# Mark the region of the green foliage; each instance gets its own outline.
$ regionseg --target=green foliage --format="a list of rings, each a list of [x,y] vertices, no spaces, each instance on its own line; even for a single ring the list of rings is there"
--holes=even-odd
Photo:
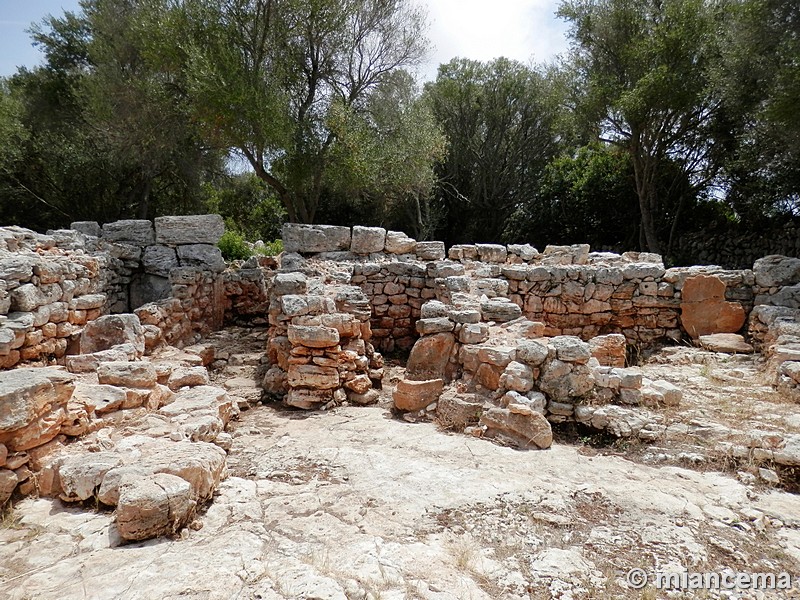
[[[282,223],[285,221],[286,213],[274,192],[260,179],[252,173],[241,173],[230,177],[220,178],[213,182],[206,182],[204,186],[206,195],[205,204],[207,212],[221,214],[230,228],[235,229],[250,241],[275,239],[280,236]]]
[[[426,87],[426,95],[436,119],[449,139],[448,157],[436,167],[439,180],[435,196],[445,214],[446,227],[438,233],[449,243],[497,240],[516,206],[534,194],[538,179],[546,165],[562,148],[561,92],[559,74],[554,71],[539,71],[503,58],[487,63],[458,58],[440,67],[436,81]]]
[[[267,242],[262,246],[257,246],[254,248],[254,252],[259,255],[266,256],[275,256],[283,252],[284,248],[283,243],[281,239],[277,239],[271,242]]]
[[[218,246],[222,254],[226,261],[247,259],[253,255],[253,251],[241,234],[231,229],[227,229],[218,242]]]

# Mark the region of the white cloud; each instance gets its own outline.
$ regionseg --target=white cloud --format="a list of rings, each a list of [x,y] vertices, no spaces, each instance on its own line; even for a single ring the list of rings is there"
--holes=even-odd
[[[554,16],[559,0],[426,0],[431,25],[429,35],[434,48],[431,53],[428,64],[423,67],[422,74],[425,79],[434,79],[439,64],[446,62],[457,56],[484,61],[503,56],[525,62],[532,59],[538,62],[544,62],[567,49],[566,25]]]

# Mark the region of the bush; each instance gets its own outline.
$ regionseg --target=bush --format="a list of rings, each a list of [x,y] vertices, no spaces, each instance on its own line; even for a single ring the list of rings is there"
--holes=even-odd
[[[230,230],[226,230],[220,239],[218,245],[226,261],[237,260],[243,260],[252,256],[253,252],[251,248],[245,240],[243,236],[235,231]]]
[[[255,248],[255,253],[264,256],[274,256],[280,254],[283,250],[283,243],[281,239],[277,239],[272,242],[266,242],[263,246],[259,246]]]

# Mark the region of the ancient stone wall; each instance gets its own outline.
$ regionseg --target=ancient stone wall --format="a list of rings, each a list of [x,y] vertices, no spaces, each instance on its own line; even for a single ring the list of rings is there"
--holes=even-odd
[[[415,325],[424,302],[434,298],[448,303],[460,294],[483,298],[485,320],[508,320],[522,315],[545,324],[545,335],[574,335],[586,340],[602,334],[617,333],[624,335],[628,344],[640,346],[703,335],[694,322],[711,319],[711,330],[739,331],[753,303],[756,291],[751,270],[731,271],[713,267],[666,268],[658,255],[631,252],[620,254],[590,252],[588,245],[549,246],[541,253],[529,245],[507,245],[484,244],[452,246],[446,256],[442,242],[417,242],[401,232],[386,231],[380,228],[288,225],[284,227],[285,261],[302,270],[304,258],[338,265],[337,280],[359,286],[371,302],[373,343],[380,351],[409,350],[417,336]],[[682,294],[685,282],[700,277],[711,277],[717,285],[696,286],[688,301]],[[711,308],[691,321],[692,309]]]
[[[800,257],[800,223],[788,223],[782,227],[745,234],[738,234],[734,232],[721,232],[717,233],[701,232],[685,235],[679,239],[677,255],[692,264],[702,264],[719,265],[728,269],[747,269],[759,258],[770,255],[782,255],[792,257]]]

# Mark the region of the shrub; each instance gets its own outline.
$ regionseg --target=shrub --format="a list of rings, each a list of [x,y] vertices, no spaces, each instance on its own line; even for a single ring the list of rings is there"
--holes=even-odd
[[[281,239],[277,239],[272,242],[267,242],[262,246],[256,247],[255,252],[260,255],[267,256],[274,256],[283,252],[283,244]]]
[[[235,231],[230,230],[226,230],[220,239],[218,245],[226,261],[237,260],[243,260],[248,258],[254,254],[242,235]]]

